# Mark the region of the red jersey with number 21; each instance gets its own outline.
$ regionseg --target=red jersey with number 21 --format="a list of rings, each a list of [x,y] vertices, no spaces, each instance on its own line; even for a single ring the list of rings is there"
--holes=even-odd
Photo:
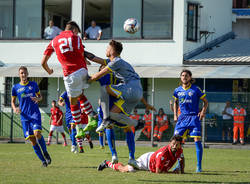
[[[54,52],[56,52],[57,57],[62,66],[63,70],[64,76],[67,76],[76,71],[82,68],[88,69],[87,68],[85,59],[83,55],[84,49],[81,39],[79,36],[73,34],[73,32],[69,30],[62,32],[52,40],[45,50],[44,55],[49,55],[49,56]]]
[[[174,165],[178,158],[180,158],[180,157],[183,152],[182,148],[178,149],[174,156],[173,153],[171,151],[170,145],[168,145],[161,148],[155,152],[151,155],[149,165],[150,171],[155,173],[156,172],[156,168],[158,168],[163,172],[168,172],[169,169]]]

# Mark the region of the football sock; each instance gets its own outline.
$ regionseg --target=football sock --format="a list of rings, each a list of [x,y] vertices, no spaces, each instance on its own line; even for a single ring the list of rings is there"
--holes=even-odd
[[[102,133],[99,133],[99,142],[102,147],[104,146],[104,142],[103,144],[104,140],[103,135]]]
[[[78,124],[81,122],[81,115],[80,117],[81,113],[80,108],[78,104],[76,105],[70,105],[72,116],[75,123]]]
[[[89,134],[86,134],[85,137],[87,138],[88,142],[91,142],[91,138]]]
[[[48,152],[47,151],[47,149],[45,141],[43,136],[42,135],[40,139],[38,139],[39,146],[40,145],[43,152],[44,153]]]
[[[138,123],[138,121],[130,118],[124,114],[120,113],[116,113],[110,112],[110,118],[115,121],[119,122],[126,125],[132,126],[136,126]]]
[[[129,158],[134,159],[135,159],[134,155],[135,151],[135,146],[134,135],[132,131],[128,131],[127,133],[126,131],[126,141],[128,146],[129,152]]]
[[[91,104],[88,100],[84,94],[83,96],[82,96],[79,98],[81,109],[83,109],[84,113],[89,116],[92,117],[93,115],[93,108]]]
[[[76,142],[76,137],[75,139],[76,133],[76,129],[74,128],[72,129],[71,130],[71,137],[72,145],[76,146],[77,145]]]
[[[109,95],[106,90],[106,86],[101,86],[100,91],[100,103],[103,113],[103,119],[107,119],[109,116]]]
[[[36,146],[33,146],[34,151],[38,157],[42,162],[45,162],[46,161],[44,157],[38,144],[34,145]]]
[[[48,143],[51,143],[53,132],[54,131],[50,131],[48,137]]]
[[[198,142],[195,142],[196,149],[197,161],[197,167],[201,168],[202,162],[203,149],[202,146],[201,141],[196,141]]]
[[[110,168],[114,170],[118,171],[118,167],[122,164],[120,163],[114,164],[113,165],[111,161],[106,161],[106,163],[108,166]]]
[[[80,149],[83,149],[82,142],[83,142],[82,138],[78,138],[76,139],[78,144],[78,145]]]
[[[106,129],[106,133],[108,144],[109,147],[113,157],[113,155],[117,155],[116,149],[115,146],[115,139],[114,130],[112,129]]]

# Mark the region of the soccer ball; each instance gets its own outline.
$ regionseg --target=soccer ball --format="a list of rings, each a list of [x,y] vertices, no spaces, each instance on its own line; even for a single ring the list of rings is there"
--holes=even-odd
[[[138,21],[136,21],[138,20],[134,18],[130,18],[128,19],[124,22],[124,26],[123,27],[125,32],[127,32],[131,34],[133,34],[137,32],[139,30],[140,26]]]

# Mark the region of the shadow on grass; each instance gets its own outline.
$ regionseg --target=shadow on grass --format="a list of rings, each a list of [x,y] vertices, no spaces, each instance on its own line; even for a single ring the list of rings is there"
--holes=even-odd
[[[141,182],[142,182],[161,183],[167,183],[171,182],[182,183],[188,184],[189,183],[199,183],[203,184],[205,183],[218,184],[222,184],[220,183],[227,184],[249,184],[250,182],[225,182],[209,181],[193,181],[177,180],[172,181],[170,180],[137,180]]]

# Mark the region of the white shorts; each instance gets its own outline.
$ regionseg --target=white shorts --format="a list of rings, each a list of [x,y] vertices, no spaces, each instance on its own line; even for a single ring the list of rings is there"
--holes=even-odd
[[[67,92],[68,96],[73,97],[77,97],[83,93],[83,89],[85,89],[89,87],[89,84],[87,83],[88,75],[88,71],[84,68],[82,68],[74,72],[69,75],[64,77],[64,82],[65,88]]]
[[[50,131],[56,131],[62,133],[64,133],[64,129],[63,126],[59,126],[51,125],[50,127]]]
[[[144,154],[139,157],[136,161],[138,166],[139,166],[139,170],[150,171],[149,164],[151,155],[155,152],[148,152]],[[131,166],[129,164],[128,168],[130,172],[132,172],[136,170]]]

